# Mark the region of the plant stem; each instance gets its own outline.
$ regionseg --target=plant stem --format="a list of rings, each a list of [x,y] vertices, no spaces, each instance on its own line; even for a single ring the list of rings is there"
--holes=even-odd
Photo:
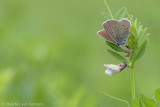
[[[106,1],[107,0],[104,0],[104,2],[112,18],[113,20],[114,18],[110,9]]]
[[[126,103],[128,107],[130,107],[129,103],[128,102],[128,101],[122,99],[112,96],[105,92],[101,91],[98,91],[105,95],[115,100],[116,100]]]
[[[135,93],[135,87],[134,78],[134,74],[133,67],[131,67],[131,85],[132,97],[132,101],[136,98]]]

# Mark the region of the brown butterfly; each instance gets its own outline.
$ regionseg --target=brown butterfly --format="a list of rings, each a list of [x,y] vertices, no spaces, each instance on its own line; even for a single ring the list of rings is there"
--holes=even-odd
[[[116,20],[108,20],[103,23],[103,25],[104,29],[97,32],[98,34],[107,40],[111,42],[116,44],[117,46],[126,44],[127,41],[130,35],[131,24],[129,20],[125,18],[121,19],[120,21]]]

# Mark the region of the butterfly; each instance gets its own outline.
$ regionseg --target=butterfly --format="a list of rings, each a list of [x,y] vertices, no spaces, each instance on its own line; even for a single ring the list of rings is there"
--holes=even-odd
[[[125,45],[130,35],[131,24],[129,20],[125,18],[121,19],[120,21],[112,19],[113,20],[108,20],[103,23],[103,25],[104,29],[97,32],[98,34],[107,40],[111,42],[116,44],[117,46],[124,45]]]

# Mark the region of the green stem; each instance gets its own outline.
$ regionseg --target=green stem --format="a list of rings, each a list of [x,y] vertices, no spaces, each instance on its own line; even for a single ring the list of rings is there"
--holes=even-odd
[[[118,98],[115,97],[108,94],[108,93],[102,91],[98,91],[105,95],[115,100],[116,100],[126,103],[128,107],[130,107],[130,103],[129,105],[128,101]]]
[[[131,67],[131,85],[132,97],[132,101],[136,98],[135,93],[135,87],[134,78],[134,74],[133,67]]]
[[[133,71],[135,60],[136,62],[136,53],[134,53],[133,59],[131,63],[131,84],[132,98],[132,102],[136,97],[135,92],[135,88],[134,75],[134,71]]]
[[[110,9],[106,1],[107,0],[104,0],[104,2],[112,18],[113,20],[114,18]]]

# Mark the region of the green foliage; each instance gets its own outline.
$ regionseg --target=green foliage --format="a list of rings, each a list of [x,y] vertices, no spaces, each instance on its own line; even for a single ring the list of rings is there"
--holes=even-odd
[[[156,102],[152,99],[148,98],[143,95],[141,95],[141,98],[145,107],[157,107],[157,106]]]
[[[160,102],[160,88],[158,88],[155,92],[155,97],[156,99],[151,98],[153,99],[149,98],[148,98],[141,94],[139,98],[134,99],[132,102],[132,107],[158,107],[158,106]]]
[[[128,62],[124,57],[113,51],[108,49],[106,49],[108,53],[115,57],[117,59],[123,62],[129,63]]]
[[[160,88],[156,90],[155,95],[156,100],[160,103]]]
[[[115,19],[119,20],[125,17],[127,11],[126,8],[122,7],[124,8],[122,8],[118,11],[117,12],[115,15]]]
[[[127,44],[129,48],[129,50],[132,50],[132,53],[129,54],[131,54],[129,58],[130,62],[135,62],[135,61],[140,59],[145,53],[147,47],[148,41],[148,39],[149,33],[147,33],[147,29],[145,26],[143,29],[143,24],[142,26],[141,22],[138,22],[138,19],[133,20],[133,16],[132,18],[128,13],[128,19],[129,19],[131,23],[130,36],[127,42]],[[117,47],[116,44],[112,43],[108,41],[106,41],[106,44],[114,50],[114,51],[119,52],[124,52],[124,50],[128,50],[127,48],[123,47]],[[115,19],[119,20],[125,17],[126,13],[126,8],[121,8],[115,15]],[[108,13],[104,12],[102,12],[102,14],[106,19],[110,19],[111,17]],[[124,57],[120,56],[121,58],[118,57],[118,59],[124,59]],[[112,52],[110,52],[112,55],[113,50]],[[134,63],[133,64],[134,66]]]
[[[134,99],[132,102],[132,107],[140,107],[139,100],[140,99]]]
[[[144,41],[148,38],[149,34],[150,33],[146,33],[147,29],[146,26],[143,30],[143,25],[141,25],[141,22],[138,22],[138,19],[135,19],[135,22],[132,17],[128,14],[129,20],[130,20],[132,25],[131,28],[129,40],[128,39],[128,44],[131,49],[136,51],[136,49],[137,51],[139,47],[140,48],[142,43],[144,43]]]
[[[121,47],[117,47],[116,44],[112,43],[113,42],[106,41],[106,44],[112,48],[114,50],[118,52],[124,52],[124,51]]]
[[[140,46],[137,51],[136,60],[140,59],[144,54],[146,50],[148,42],[148,39],[146,39]]]
[[[101,12],[101,14],[108,20],[113,18],[109,15],[109,14],[105,12]]]
[[[134,57],[135,53],[132,53],[130,57],[130,61],[131,63]]]
[[[122,8],[116,12],[115,17],[116,20],[122,20],[120,19],[125,18],[127,10],[127,9],[123,7],[124,8]],[[109,14],[106,12],[101,12],[101,13],[107,20],[112,19],[113,19],[111,16],[111,14]]]
[[[133,20],[133,16],[132,18],[128,13],[128,17],[131,22],[132,26],[131,27],[130,36],[127,43],[128,43],[129,48],[133,51],[132,56],[131,54],[130,59],[131,63],[132,61],[134,62],[140,59],[145,53],[147,47],[148,41],[149,32],[148,34],[147,32],[147,28],[145,27],[144,29],[142,24],[141,26],[141,22],[138,22],[138,19]]]

